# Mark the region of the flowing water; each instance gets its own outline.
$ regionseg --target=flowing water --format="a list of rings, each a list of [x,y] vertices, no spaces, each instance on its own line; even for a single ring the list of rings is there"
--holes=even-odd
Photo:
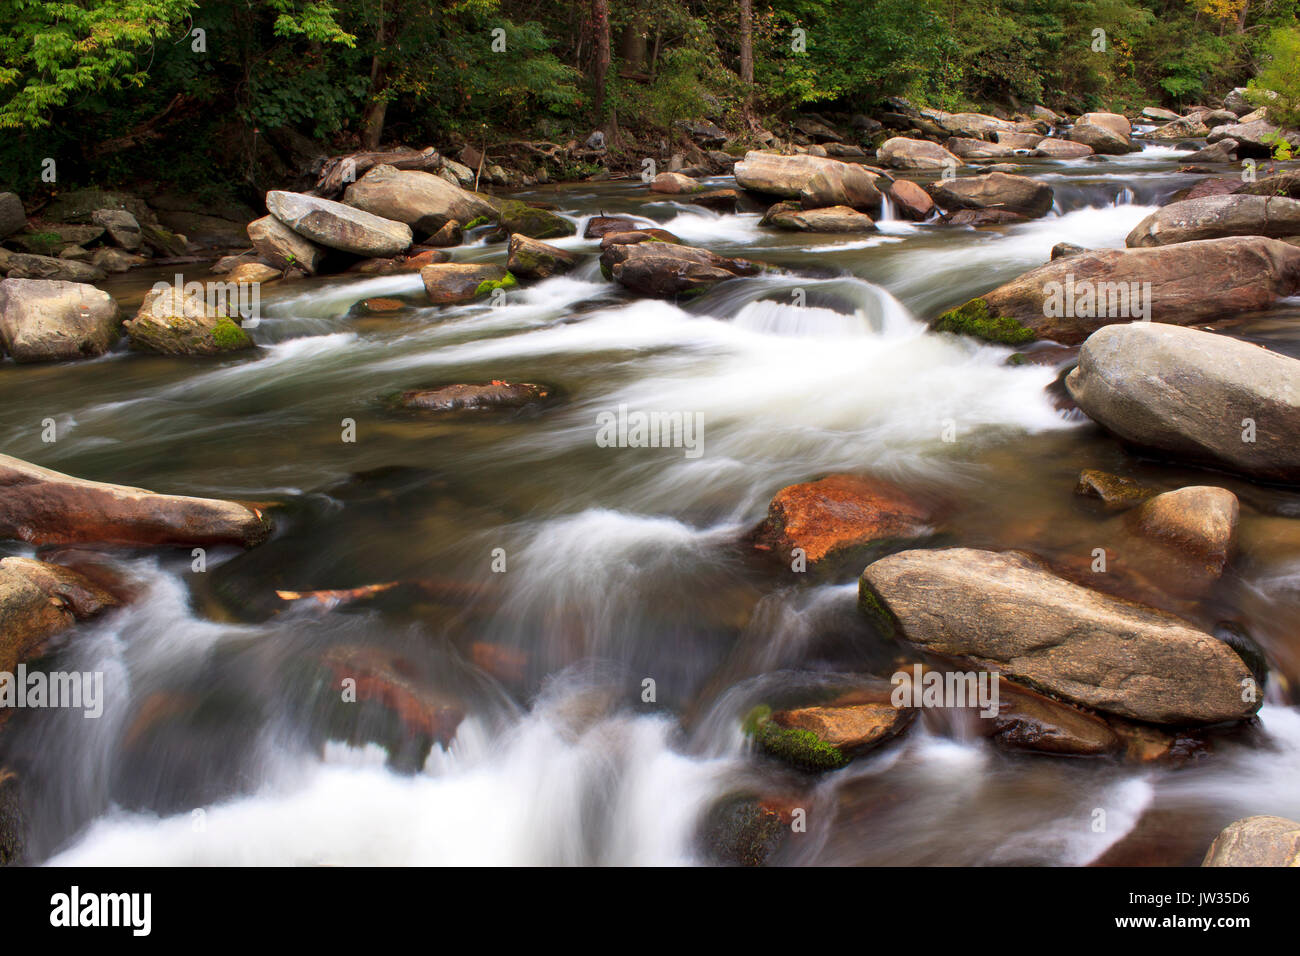
[[[1176,172],[1183,150],[1151,147],[1104,163],[1029,161],[1025,166],[1056,189],[1056,209],[1037,222],[981,231],[884,219],[871,237],[790,235],[759,229],[757,212],[723,215],[647,195],[641,183],[565,186],[531,192],[579,223],[599,212],[646,216],[698,246],[769,262],[789,271],[725,283],[687,305],[633,298],[599,277],[593,240],[556,242],[593,256],[574,273],[512,292],[504,303],[422,308],[419,276],[320,279],[264,288],[258,352],[210,360],[177,360],[118,352],[84,364],[5,368],[0,376],[0,447],[10,454],[79,476],[180,493],[276,503],[277,534],[250,552],[214,551],[198,573],[188,551],[85,554],[137,594],[130,606],[77,628],[53,653],[50,668],[103,671],[108,701],[98,721],[67,712],[18,713],[5,732],[5,761],[22,769],[33,808],[31,857],[55,864],[677,864],[703,862],[697,832],[708,809],[729,794],[754,793],[807,809],[808,832],[785,841],[775,861],[802,864],[1194,863],[1217,828],[1251,812],[1300,816],[1300,719],[1291,690],[1299,676],[1300,495],[1132,456],[1061,403],[1053,386],[1070,357],[1045,348],[1012,365],[1009,350],[927,332],[924,319],[1044,262],[1056,242],[1114,248],[1156,205],[1198,178]],[[739,727],[747,710],[833,681],[888,677],[905,651],[873,632],[855,611],[855,571],[794,575],[757,560],[742,542],[779,488],[838,470],[868,470],[947,503],[941,544],[1029,549],[1069,564],[1097,547],[1132,547],[1118,522],[1072,492],[1080,468],[1099,467],[1168,488],[1205,480],[1231,487],[1243,499],[1242,554],[1212,592],[1188,596],[1175,576],[1140,595],[1208,627],[1230,620],[1262,646],[1273,669],[1258,727],[1214,740],[1210,755],[1177,767],[1014,755],[932,720],[844,770],[812,780],[753,755]],[[431,417],[394,410],[389,396],[407,388],[492,379],[548,383],[559,400],[531,413]],[[599,447],[596,416],[620,408],[702,415],[702,449]],[[1232,328],[1232,332],[1300,357],[1296,302]],[[283,601],[276,593],[393,583],[398,585],[353,602]],[[388,703],[340,704],[340,673],[377,674]],[[128,306],[169,269],[133,273],[109,286]],[[356,314],[359,299],[412,294],[411,307],[382,317]],[[476,241],[454,252],[456,260],[503,259],[504,247]],[[45,418],[56,419],[58,441],[41,441]]]

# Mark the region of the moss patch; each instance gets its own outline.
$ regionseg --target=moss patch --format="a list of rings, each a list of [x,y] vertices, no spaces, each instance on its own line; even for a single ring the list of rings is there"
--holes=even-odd
[[[897,619],[871,585],[864,578],[860,580],[858,605],[859,611],[878,627],[885,636],[894,636],[898,630]]]
[[[467,223],[463,228],[466,230],[477,228],[477,227],[489,224],[491,221],[487,216],[478,216]]]
[[[804,729],[782,728],[769,720],[761,723],[753,735],[756,743],[765,753],[794,767],[811,772],[819,772],[838,769],[848,763],[848,759],[841,750],[825,742],[812,732]]]
[[[517,286],[517,281],[512,273],[507,272],[504,278],[497,280],[483,280],[477,287],[475,291],[475,297],[478,297],[489,294],[494,290],[499,288],[504,289],[508,289]]]
[[[220,350],[231,350],[245,348],[252,344],[251,340],[245,331],[231,319],[225,317],[216,324],[211,333],[212,342]]]
[[[1035,333],[1008,316],[994,316],[990,314],[987,302],[984,298],[975,298],[956,308],[944,313],[935,321],[934,328],[938,331],[967,335],[998,343],[1013,345],[1023,344],[1034,340]]]

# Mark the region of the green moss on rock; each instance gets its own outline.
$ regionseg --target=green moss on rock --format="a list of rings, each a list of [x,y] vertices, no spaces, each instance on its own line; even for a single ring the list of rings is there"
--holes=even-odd
[[[1022,344],[1035,340],[1034,332],[1008,316],[995,316],[990,313],[986,299],[975,298],[956,308],[942,314],[933,325],[937,331],[966,335],[997,343],[1012,345]]]
[[[215,346],[222,350],[233,350],[245,348],[251,345],[251,340],[245,331],[230,318],[222,318],[212,330],[211,337]]]
[[[797,768],[812,772],[819,772],[838,769],[848,763],[848,759],[839,748],[825,742],[814,733],[803,729],[781,727],[769,720],[761,723],[754,734],[754,739],[759,748],[771,756]]]
[[[477,287],[475,291],[475,297],[486,296],[496,289],[508,289],[517,286],[517,281],[512,273],[508,272],[503,278],[498,280],[485,279]]]
[[[885,636],[894,636],[897,631],[897,619],[876,591],[871,586],[865,578],[860,579],[858,607],[860,612],[879,628]]]

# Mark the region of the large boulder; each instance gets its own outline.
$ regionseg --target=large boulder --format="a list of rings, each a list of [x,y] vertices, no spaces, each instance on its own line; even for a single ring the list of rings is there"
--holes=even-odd
[[[1021,176],[995,172],[988,174],[938,181],[929,188],[930,195],[940,205],[948,209],[1001,209],[1028,217],[1040,217],[1052,209],[1054,197],[1051,187],[1039,181]]]
[[[120,326],[118,306],[111,295],[86,284],[62,281],[19,279],[0,280],[0,344],[17,362],[31,362],[76,359],[102,355],[118,336]]]
[[[897,179],[888,185],[887,192],[898,212],[908,219],[920,221],[924,221],[934,212],[935,206],[933,199],[921,186],[909,180]]]
[[[1080,121],[1069,131],[1067,139],[1090,147],[1094,153],[1112,155],[1122,155],[1139,149],[1125,136],[1118,133],[1113,128]]]
[[[426,266],[420,269],[420,276],[430,301],[437,305],[452,305],[468,302],[485,295],[489,295],[496,289],[507,289],[515,285],[515,277],[503,266],[484,263],[441,263]]]
[[[1197,151],[1186,157],[1186,161],[1190,164],[1234,162],[1237,158],[1236,154],[1238,143],[1230,138],[1224,138]]]
[[[1210,846],[1201,865],[1205,867],[1300,867],[1300,823],[1286,818],[1266,815],[1257,815],[1235,821],[1221,831]]]
[[[88,619],[120,603],[114,596],[83,575],[69,568],[23,557],[0,558],[0,674],[13,674],[19,664],[38,655],[49,638],[83,620]],[[0,707],[0,725],[6,713]]]
[[[847,206],[857,209],[876,209],[880,202],[880,193],[874,176],[862,166],[809,155],[786,156],[752,150],[734,168],[737,185],[752,191],[800,201],[805,208]]]
[[[1040,133],[1029,133],[1001,130],[994,133],[995,142],[1001,146],[1010,147],[1014,150],[1034,150],[1046,137]]]
[[[339,202],[287,191],[273,190],[267,193],[266,204],[270,213],[301,236],[326,247],[364,257],[391,257],[404,252],[412,245],[413,237],[410,225],[372,214]]]
[[[36,545],[58,545],[94,543],[134,546],[202,546],[226,544],[248,547],[265,540],[271,527],[258,510],[236,502],[161,494],[136,488],[79,479],[0,454],[0,537],[21,540]]]
[[[250,222],[247,227],[248,235],[257,253],[273,266],[282,270],[299,269],[310,275],[319,272],[326,257],[326,250],[288,227],[274,216],[269,215]]]
[[[1104,112],[1090,112],[1080,116],[1078,123],[1104,127],[1126,140],[1132,136],[1132,126],[1129,120],[1121,114]]]
[[[1149,139],[1168,141],[1178,141],[1206,137],[1209,133],[1211,128],[1202,121],[1202,114],[1194,114],[1178,118],[1161,126],[1147,134]]]
[[[13,192],[0,192],[0,240],[25,228],[27,224],[25,210],[20,198]]]
[[[921,116],[933,122],[938,128],[951,137],[991,140],[997,131],[1014,131],[1029,127],[986,114],[972,112],[950,113],[935,109],[924,109],[920,111]]]
[[[771,207],[760,222],[760,225],[790,231],[800,231],[824,233],[846,233],[875,231],[874,222],[870,216],[843,205],[821,208],[805,209],[793,203],[781,202]]]
[[[1086,144],[1056,137],[1048,137],[1041,140],[1033,150],[1033,155],[1046,158],[1059,160],[1078,159],[1094,155],[1092,147]]]
[[[612,244],[604,248],[600,260],[602,272],[625,287],[645,295],[668,297],[684,294],[699,294],[719,282],[743,276],[757,275],[763,267],[747,260],[727,258],[700,248],[657,241],[644,241],[633,244]]]
[[[113,242],[122,249],[133,252],[139,249],[143,240],[141,226],[132,214],[124,209],[100,209],[92,213],[92,222],[106,231]]]
[[[801,549],[808,566],[852,555],[869,546],[903,540],[914,540],[931,533],[931,509],[924,503],[894,484],[879,479],[849,474],[836,474],[816,481],[792,485],[780,490],[770,503],[767,516],[751,535],[754,548],[789,566],[795,560],[794,549]]]
[[[390,165],[377,165],[345,189],[344,198],[346,204],[391,221],[406,223],[420,234],[433,235],[451,221],[463,224],[483,217],[496,218],[496,206],[480,194],[463,189],[434,174],[418,170],[400,170]]]
[[[570,270],[577,264],[578,258],[575,254],[517,233],[510,237],[507,264],[507,269],[518,278],[529,279],[544,279]]]
[[[1078,367],[1065,378],[1068,391],[1085,414],[1125,441],[1184,459],[1211,464],[1258,478],[1300,481],[1300,361],[1222,335],[1174,326],[1134,323],[1107,327],[1091,335],[1080,350]]]
[[[963,165],[962,160],[938,144],[923,140],[918,140],[901,137],[894,137],[884,142],[877,150],[877,157],[880,163],[890,168],[919,169],[939,169],[948,168],[955,169]]]
[[[1180,118],[1180,114],[1170,110],[1158,107],[1149,106],[1142,109],[1141,114],[1142,118],[1149,119],[1161,123],[1173,121]]]
[[[499,211],[500,228],[508,235],[520,234],[537,239],[547,239],[567,237],[576,234],[576,226],[569,220],[550,211],[535,207],[519,200],[507,200],[501,204]]]
[[[704,190],[704,186],[695,179],[677,172],[664,172],[658,174],[649,185],[650,191],[662,194],[675,195],[698,193]]]
[[[1275,144],[1274,138],[1280,133],[1278,127],[1264,119],[1258,119],[1248,122],[1221,125],[1212,130],[1206,138],[1209,145],[1225,139],[1233,139],[1237,144],[1237,154],[1242,157],[1268,158],[1272,156]],[[1283,135],[1293,147],[1300,147],[1300,134],[1292,132]]]
[[[964,160],[981,159],[998,159],[1016,156],[1016,148],[1009,145],[977,139],[958,137],[951,137],[943,144],[948,151]]]
[[[1300,201],[1278,196],[1263,196],[1240,194],[1206,196],[1175,202],[1162,207],[1140,222],[1127,236],[1126,245],[1131,248],[1143,248],[1231,236],[1260,236],[1279,238],[1300,235]]]
[[[1224,109],[1231,112],[1239,117],[1252,112],[1255,108],[1246,98],[1247,88],[1237,87],[1225,96],[1223,103]]]
[[[1204,724],[1250,718],[1260,703],[1242,690],[1253,680],[1249,667],[1231,646],[1170,613],[1123,601],[1060,578],[1025,554],[957,548],[931,551],[904,551],[868,565],[860,580],[860,608],[880,625],[928,652],[973,663],[1090,708],[1155,724]]]
[[[238,316],[229,316],[225,308],[208,302],[206,296],[185,294],[183,290],[171,286],[148,293],[135,317],[124,323],[132,348],[167,355],[213,355],[253,348],[254,344],[240,323]]]
[[[961,333],[1007,344],[1020,344],[1037,339],[1048,339],[1076,345],[1101,326],[1143,317],[1154,322],[1188,325],[1265,308],[1300,290],[1300,248],[1277,240],[1259,237],[1230,237],[1148,248],[1087,251],[1045,264],[938,317],[933,324],[937,330]]]

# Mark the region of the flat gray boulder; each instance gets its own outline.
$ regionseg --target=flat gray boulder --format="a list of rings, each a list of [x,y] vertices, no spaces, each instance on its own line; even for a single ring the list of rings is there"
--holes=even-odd
[[[1173,725],[1203,724],[1246,719],[1260,706],[1245,689],[1253,679],[1248,667],[1232,647],[1176,616],[1148,607],[1123,601],[1060,578],[1027,555],[955,548],[942,550],[911,550],[892,555],[868,565],[860,580],[860,606],[867,615],[906,640],[934,654],[965,660],[1087,707],[1151,723]]]
[[[1125,441],[1183,459],[1211,464],[1254,477],[1287,481],[1300,481],[1300,361],[1227,336],[1168,325],[1136,323],[1106,327],[1090,336],[1080,350],[1078,367],[1065,378],[1068,391],[1085,414]]]
[[[327,247],[360,256],[388,258],[405,252],[413,242],[411,227],[407,224],[372,214],[342,203],[292,192],[274,190],[267,193],[266,204],[270,213],[298,234]]]

